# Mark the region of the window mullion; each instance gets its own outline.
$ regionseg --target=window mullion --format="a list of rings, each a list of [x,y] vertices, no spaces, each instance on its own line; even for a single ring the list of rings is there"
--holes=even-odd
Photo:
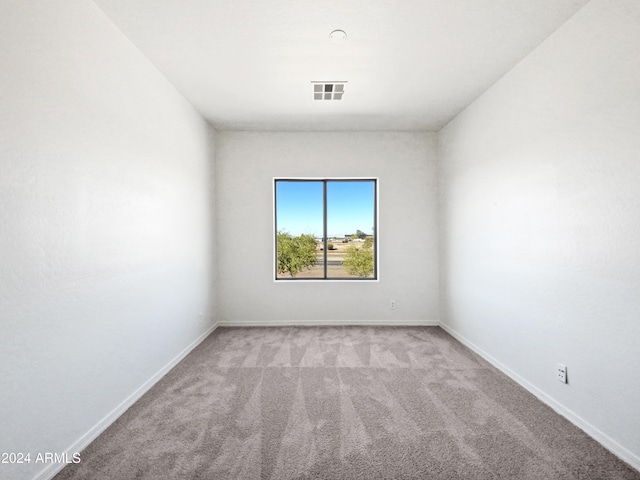
[[[323,182],[323,266],[324,274],[322,278],[327,279],[327,252],[328,248],[327,229],[327,182],[325,179]]]

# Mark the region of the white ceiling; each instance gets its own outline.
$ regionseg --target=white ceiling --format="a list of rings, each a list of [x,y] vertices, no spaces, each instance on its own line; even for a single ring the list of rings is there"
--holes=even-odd
[[[221,129],[264,130],[438,130],[515,65],[584,5],[587,0],[201,0],[93,0],[214,127]],[[339,101],[313,101],[311,81],[347,81],[344,98]],[[329,35],[334,28],[347,31],[348,39],[341,44],[330,40]]]

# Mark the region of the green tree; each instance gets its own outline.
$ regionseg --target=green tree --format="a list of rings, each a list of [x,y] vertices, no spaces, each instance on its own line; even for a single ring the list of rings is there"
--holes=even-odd
[[[373,239],[368,239],[359,247],[353,244],[347,248],[347,252],[343,264],[348,274],[352,276],[362,277],[366,277],[373,273],[374,269]]]
[[[356,233],[353,236],[352,234],[352,238],[355,238],[366,239],[367,235],[366,233],[358,229]]]
[[[294,238],[289,232],[279,231],[277,234],[277,274],[289,273],[293,278],[298,273],[304,269],[309,269],[316,263],[316,249],[317,245],[314,236],[307,234],[302,234]]]

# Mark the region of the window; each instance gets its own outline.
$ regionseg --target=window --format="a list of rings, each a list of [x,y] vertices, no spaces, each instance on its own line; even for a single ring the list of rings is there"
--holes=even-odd
[[[274,182],[275,280],[377,280],[378,275],[377,260],[378,247],[377,234],[377,179],[367,178],[328,178],[324,179],[308,178],[275,178]]]

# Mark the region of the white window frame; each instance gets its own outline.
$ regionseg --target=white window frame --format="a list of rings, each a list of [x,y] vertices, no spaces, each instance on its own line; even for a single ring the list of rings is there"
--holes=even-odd
[[[282,284],[289,284],[313,282],[355,282],[378,283],[380,280],[380,265],[379,261],[380,243],[379,201],[380,185],[379,178],[374,176],[352,177],[308,177],[286,176],[277,176],[272,178],[272,209],[273,241],[272,278],[275,283]],[[369,180],[374,182],[375,195],[374,216],[374,278],[365,278],[355,277],[337,278],[333,277],[325,278],[277,278],[277,227],[276,208],[277,204],[276,193],[276,181],[358,181]],[[326,232],[323,232],[324,246],[324,255],[326,256],[327,241]],[[326,218],[326,212],[324,214]]]

